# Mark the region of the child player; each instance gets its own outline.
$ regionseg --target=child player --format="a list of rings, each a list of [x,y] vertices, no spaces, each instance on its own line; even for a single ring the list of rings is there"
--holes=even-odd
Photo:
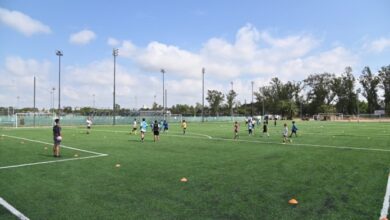
[[[168,123],[165,119],[164,121],[163,126],[163,130],[164,134],[166,132],[168,132]]]
[[[287,143],[288,139],[288,128],[286,123],[285,122],[284,126],[282,134],[283,134],[283,144]]]
[[[183,120],[182,123],[181,128],[182,126],[183,131],[183,135],[185,135],[186,132],[187,124],[185,120]]]
[[[91,129],[92,121],[89,116],[86,121],[87,127],[87,132],[85,133],[89,134]]]
[[[141,137],[141,141],[144,142],[145,133],[147,129],[148,125],[146,121],[145,122],[145,118],[143,118],[141,123],[140,125]]]
[[[53,151],[53,156],[56,157],[60,157],[60,146],[62,138],[61,133],[61,129],[59,121],[60,121],[59,119],[55,119],[55,125],[53,127],[53,138],[54,142]]]
[[[247,127],[248,125],[248,133],[251,137],[252,135],[253,124],[251,120],[248,120]]]
[[[136,135],[137,133],[137,122],[136,118],[134,118],[132,132],[130,133]]]
[[[239,125],[237,121],[235,121],[234,126],[234,139],[237,139],[239,136]]]
[[[154,141],[155,143],[157,139],[158,142],[159,140],[159,136],[160,126],[157,120],[156,119],[153,125]]]
[[[268,138],[269,136],[268,129],[268,125],[264,120],[263,127],[263,136],[266,135],[267,135]]]
[[[296,125],[295,126],[295,121],[292,121],[292,127],[290,137],[291,138],[294,133],[295,135],[296,138],[297,136],[297,131],[298,129]]]

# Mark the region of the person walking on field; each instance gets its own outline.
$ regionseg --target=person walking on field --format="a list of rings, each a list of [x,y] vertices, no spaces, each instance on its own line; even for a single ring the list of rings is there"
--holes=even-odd
[[[53,138],[54,142],[53,151],[53,156],[56,157],[60,157],[60,146],[62,139],[61,132],[60,121],[59,119],[55,119],[55,125],[53,127]]]
[[[297,136],[297,131],[298,129],[296,125],[295,126],[295,121],[292,121],[292,126],[291,133],[289,137],[291,138],[294,133],[295,135],[296,138]]]
[[[141,123],[140,126],[141,138],[141,142],[144,142],[145,134],[146,131],[148,126],[147,121],[146,123],[145,118],[143,118]]]

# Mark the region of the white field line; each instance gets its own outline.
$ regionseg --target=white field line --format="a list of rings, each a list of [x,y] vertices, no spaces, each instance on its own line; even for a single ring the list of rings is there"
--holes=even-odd
[[[90,151],[72,147],[62,145],[60,146],[69,149],[71,149],[77,151],[89,153],[95,155],[90,156],[80,157],[74,158],[62,159],[47,161],[39,162],[29,163],[14,165],[0,167],[0,170],[3,169],[15,168],[20,167],[37,165],[44,164],[54,163],[70,161],[77,160],[89,159],[99,157],[108,156],[108,154],[98,153],[99,152]],[[35,140],[24,138],[14,136],[6,135],[2,134],[2,136],[17,139],[24,140],[32,142],[41,143],[47,145],[52,145],[51,143]]]
[[[54,144],[42,141],[36,140],[25,138],[15,136],[7,135],[2,134],[2,136],[16,139],[30,141],[30,142],[34,142],[43,144],[48,145],[52,145]],[[67,146],[63,145],[61,145],[61,147],[74,150],[78,150],[77,151],[89,153],[97,155],[106,155],[106,156],[108,155],[92,151],[85,150],[77,148]]]
[[[381,219],[386,219],[386,218],[388,214],[390,199],[390,172],[389,174],[387,184],[386,192],[385,195],[383,205],[381,212],[380,220]]]
[[[27,217],[19,211],[16,209],[6,201],[2,198],[0,196],[0,205],[1,205],[11,212],[14,215],[21,220],[29,220],[29,218]]]
[[[354,150],[367,151],[389,152],[390,152],[390,149],[372,148],[356,147],[344,146],[322,145],[313,144],[309,144],[289,143],[285,144],[278,142],[274,142],[254,140],[231,139],[223,138],[218,138],[203,134],[197,133],[188,133],[191,134],[195,134],[200,135],[206,137],[211,140],[229,141],[244,142],[251,143],[255,143],[272,144],[286,146],[297,146],[312,147],[321,148],[342,149]],[[175,134],[166,134],[164,135],[171,136],[187,138],[194,138],[203,139],[203,137],[198,136],[194,136]],[[128,133],[128,131],[123,131],[101,130],[94,130],[97,131],[103,132],[120,133]]]
[[[78,160],[89,159],[99,157],[109,156],[106,154],[102,154],[100,155],[95,155],[82,157],[72,158],[56,160],[46,161],[41,162],[29,163],[14,165],[0,167],[0,170],[3,169],[17,168],[20,167],[30,166],[43,164],[56,163],[69,161]]]

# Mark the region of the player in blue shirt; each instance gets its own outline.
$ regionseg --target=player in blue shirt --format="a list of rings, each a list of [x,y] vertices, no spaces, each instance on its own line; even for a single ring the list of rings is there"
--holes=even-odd
[[[297,131],[298,129],[296,125],[295,126],[295,121],[292,121],[292,125],[293,123],[290,136],[290,139],[294,133],[296,138],[297,136]]]
[[[143,118],[141,123],[140,123],[141,139],[142,143],[144,141],[145,133],[148,127],[148,125],[146,121],[145,122],[145,118]]]

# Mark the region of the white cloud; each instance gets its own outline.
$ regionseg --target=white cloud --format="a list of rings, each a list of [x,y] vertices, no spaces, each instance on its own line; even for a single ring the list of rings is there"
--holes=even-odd
[[[93,31],[89,30],[83,30],[81,31],[70,35],[69,42],[75,44],[84,45],[89,43],[96,38],[96,34]]]
[[[389,48],[390,48],[390,38],[388,38],[382,37],[382,38],[375,40],[371,42],[365,44],[364,47],[366,49],[371,52],[378,53],[379,53]]]
[[[110,37],[109,39],[108,37],[107,44],[110,46],[115,47],[119,45],[120,43],[120,41],[114,38]]]
[[[27,15],[21,12],[17,11],[13,11],[3,8],[0,7],[0,22],[22,33],[27,36],[30,36],[34,34],[43,33],[47,33],[45,34],[51,33],[51,31],[50,27],[44,24],[39,21],[34,19]]]
[[[230,82],[234,81],[234,88],[238,95],[238,99],[242,103],[251,101],[251,80],[255,81],[255,90],[260,86],[268,84],[271,77],[277,77],[284,81],[303,80],[308,74],[325,72],[342,73],[347,65],[353,67],[359,62],[359,57],[349,50],[341,46],[334,46],[329,49],[319,49],[322,41],[308,34],[300,34],[275,37],[269,33],[259,31],[251,25],[246,25],[237,31],[235,40],[231,41],[220,38],[211,38],[197,51],[190,51],[175,45],[169,45],[155,41],[151,42],[144,47],[138,46],[127,40],[108,39],[108,45],[119,48],[119,55],[116,68],[116,91],[117,103],[125,107],[130,107],[146,105],[151,106],[155,94],[157,103],[161,104],[162,96],[162,83],[160,69],[165,68],[165,87],[168,91],[168,106],[175,104],[194,104],[201,101],[201,93],[202,89],[201,72],[203,66],[206,70],[205,81],[205,90],[214,89],[227,93],[230,88]],[[106,60],[97,60],[81,66],[65,66],[63,72],[62,104],[69,106],[91,106],[93,93],[96,98],[96,106],[112,108],[113,94],[113,67],[112,56]],[[6,72],[15,77],[23,74],[38,71],[43,68],[46,72],[50,72],[49,63],[18,58],[14,58],[6,62]],[[55,64],[53,72],[57,72]],[[29,83],[30,78],[24,83]]]
[[[45,105],[48,98],[50,98],[50,93],[51,83],[49,78],[51,66],[50,62],[46,60],[40,61],[33,59],[24,59],[20,57],[6,57],[4,65],[4,69],[0,70],[0,91],[1,96],[0,99],[0,106],[14,106],[21,107],[32,106],[33,92],[33,77],[36,76],[37,105]],[[16,103],[16,97],[19,96],[19,103]]]

